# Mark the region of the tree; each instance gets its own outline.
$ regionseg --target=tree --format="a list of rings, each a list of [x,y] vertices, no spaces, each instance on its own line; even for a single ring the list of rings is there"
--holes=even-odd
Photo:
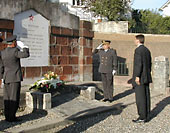
[[[116,21],[127,20],[127,19],[128,5],[126,0],[90,0],[90,10],[94,12],[97,16],[105,17],[110,21]]]
[[[151,10],[153,11],[147,10],[133,10],[132,13],[132,17],[129,21],[129,31],[135,33],[139,33],[156,34],[170,34],[170,17],[164,17],[160,15],[157,11]]]

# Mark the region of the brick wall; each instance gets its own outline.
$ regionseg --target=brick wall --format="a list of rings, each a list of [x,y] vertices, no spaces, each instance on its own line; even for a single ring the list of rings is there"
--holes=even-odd
[[[42,77],[45,72],[49,71],[53,71],[59,75],[60,75],[60,78],[66,81],[91,81],[92,79],[92,52],[93,38],[94,34],[92,30],[92,25],[90,22],[84,21],[80,21],[80,26],[79,30],[72,29],[52,26],[51,28],[50,39],[50,57],[49,64],[51,65],[44,67],[24,67],[22,68],[23,72],[24,80],[29,80],[30,83],[32,83],[38,78]],[[14,27],[14,22],[10,20],[2,20],[1,18],[0,23],[0,30],[3,34],[3,39],[4,39],[12,34]],[[1,45],[1,50],[4,46],[5,45]]]

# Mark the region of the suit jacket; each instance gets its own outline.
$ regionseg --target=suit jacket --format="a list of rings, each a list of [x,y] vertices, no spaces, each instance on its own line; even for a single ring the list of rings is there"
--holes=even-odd
[[[140,83],[143,84],[148,84],[152,82],[151,71],[151,67],[152,63],[151,54],[148,48],[147,48],[143,45],[141,45],[135,49],[134,60],[133,74],[132,83],[133,86],[136,86],[135,79],[137,77],[141,78],[140,79]]]
[[[23,51],[19,51],[19,49],[18,48],[14,48],[8,47],[6,48],[0,52],[0,76],[1,80],[2,78],[4,79],[4,83],[19,82],[23,80],[21,68],[20,62],[20,58],[24,58],[29,57],[29,49],[25,48],[24,47]]]
[[[116,50],[112,49],[108,49],[108,50],[106,53],[103,49],[99,50],[96,49],[94,52],[99,54],[100,61],[99,70],[100,73],[112,73],[113,70],[117,70],[117,55]]]

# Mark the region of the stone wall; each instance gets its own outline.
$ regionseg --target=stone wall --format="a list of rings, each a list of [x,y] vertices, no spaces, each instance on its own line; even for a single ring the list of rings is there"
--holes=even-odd
[[[15,3],[11,0],[2,0],[0,3],[1,7],[3,7],[3,12],[0,13],[0,31],[3,35],[2,38],[4,39],[12,34],[14,29],[14,23],[13,18],[15,13],[19,13],[27,9],[32,8],[34,9],[49,19],[51,25],[50,30],[50,45],[49,43],[50,55],[49,66],[41,67],[43,66],[35,67],[22,67],[24,79],[23,85],[27,84],[31,84],[41,77],[48,71],[53,71],[57,73],[63,80],[68,81],[92,81],[92,48],[94,32],[92,30],[92,23],[85,21],[79,21],[78,17],[63,12],[57,5],[53,4],[45,3],[51,6],[47,7],[44,2],[45,9],[40,7],[44,5],[41,0],[39,2],[35,1],[31,0],[16,0]],[[5,13],[5,10],[9,10],[8,13]],[[4,47],[2,44],[0,48]],[[57,9],[51,9],[55,7]],[[65,25],[64,23],[69,24]]]
[[[113,21],[108,21],[110,22],[102,22],[93,24],[93,31],[97,32],[108,33],[108,32],[113,33],[128,33],[128,21],[121,21],[117,22]]]
[[[33,9],[37,12],[41,14],[50,21],[51,25],[53,26],[64,27],[74,29],[79,29],[79,19],[77,16],[70,14],[69,13],[62,10],[61,6],[57,3],[53,3],[43,0],[0,0],[0,10],[1,8],[0,15],[0,19],[10,20],[14,20],[14,15],[21,12],[31,9]]]

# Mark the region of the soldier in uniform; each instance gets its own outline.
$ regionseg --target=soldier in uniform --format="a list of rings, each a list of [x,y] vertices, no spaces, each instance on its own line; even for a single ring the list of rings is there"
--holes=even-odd
[[[101,45],[98,46],[94,51],[94,53],[98,53],[99,55],[100,60],[99,71],[101,74],[102,81],[103,85],[104,97],[103,101],[105,102],[107,101],[112,102],[113,98],[113,76],[115,75],[117,68],[117,55],[116,50],[110,48],[110,45],[111,41],[109,40],[103,40]]]
[[[3,91],[4,97],[3,95],[4,101],[4,108],[5,120],[9,122],[19,121],[18,120],[16,116],[16,113],[18,109],[19,105],[20,95],[21,81],[23,80],[20,62],[20,58],[24,58],[29,57],[29,50],[27,46],[22,46],[23,50],[21,51],[16,47],[17,43],[16,40],[17,36],[15,35],[12,36],[4,40],[3,43],[7,44],[7,47],[3,50],[0,53],[0,79],[3,79],[4,87],[3,86]]]

